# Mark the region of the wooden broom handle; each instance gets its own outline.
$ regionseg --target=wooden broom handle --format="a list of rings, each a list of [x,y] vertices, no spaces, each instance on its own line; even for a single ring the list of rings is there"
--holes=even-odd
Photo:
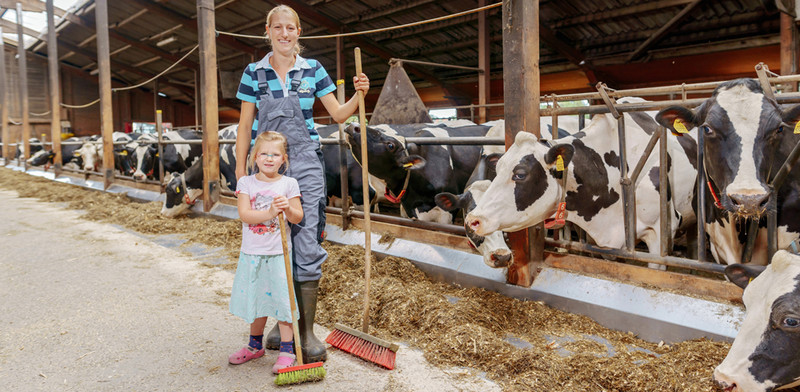
[[[292,265],[288,250],[288,243],[286,231],[285,216],[284,212],[282,210],[278,216],[281,237],[281,241],[285,266],[290,304],[291,315],[294,340],[294,344],[296,349],[295,353],[298,365],[303,365],[302,349],[299,332],[298,320],[294,317],[297,311],[297,307],[295,299],[295,293],[292,274]]]
[[[365,283],[364,294],[363,299],[364,303],[364,307],[362,319],[362,330],[365,334],[369,332],[369,300],[370,284],[371,262],[371,230],[369,204],[369,192],[363,192],[364,218],[364,226],[365,240],[364,244],[365,252],[365,271],[364,275]],[[358,98],[359,122],[361,141],[362,190],[369,190],[368,176],[369,178],[367,154],[367,133],[365,111],[365,99],[363,90],[357,90]],[[355,58],[356,76],[359,77],[362,72],[361,56],[360,47],[355,47],[354,52]]]

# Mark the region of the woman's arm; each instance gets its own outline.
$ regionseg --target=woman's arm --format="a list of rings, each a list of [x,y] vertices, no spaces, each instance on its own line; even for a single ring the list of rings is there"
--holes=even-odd
[[[338,123],[342,123],[358,109],[358,92],[345,103],[340,105],[332,92],[320,98],[321,101],[331,117]],[[365,96],[369,89],[369,80],[365,74],[361,72],[360,77],[353,76],[355,91],[363,91]]]
[[[258,224],[269,220],[277,216],[280,210],[272,206],[267,210],[253,210],[251,207],[249,194],[239,192],[237,198],[237,204],[239,216],[244,223],[251,224]]]
[[[240,119],[238,124],[235,151],[236,166],[235,171],[237,180],[247,175],[247,155],[250,148],[251,134],[254,118],[256,111],[256,104],[250,102],[242,101],[240,115]]]

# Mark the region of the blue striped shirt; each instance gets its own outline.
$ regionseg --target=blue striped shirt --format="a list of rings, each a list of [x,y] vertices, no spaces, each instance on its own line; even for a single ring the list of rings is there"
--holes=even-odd
[[[243,73],[236,97],[243,101],[256,103],[256,109],[260,109],[257,101],[258,81],[256,69],[265,68],[268,85],[275,98],[285,97],[288,93],[286,89],[291,86],[291,80],[296,72],[304,72],[298,90],[298,96],[306,125],[313,139],[319,139],[318,134],[314,128],[313,109],[315,98],[324,96],[336,90],[336,86],[322,65],[316,60],[303,58],[297,54],[295,63],[286,75],[286,79],[282,84],[276,72],[268,62],[273,52],[269,52],[260,62],[248,64]],[[253,121],[253,131],[258,129],[258,115]]]

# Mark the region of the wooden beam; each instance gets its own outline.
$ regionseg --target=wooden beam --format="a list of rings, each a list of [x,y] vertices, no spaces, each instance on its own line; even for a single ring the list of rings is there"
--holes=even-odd
[[[15,9],[18,11],[39,12],[43,12],[46,10],[45,3],[37,0],[0,0],[0,8]]]
[[[490,34],[488,26],[487,15],[487,11],[482,11],[478,13],[478,67],[484,71],[478,75],[478,105],[485,105],[489,103],[491,95],[490,90],[490,76],[491,72],[490,61],[491,50],[490,46]],[[487,121],[487,113],[488,111],[486,107],[480,107],[478,110],[478,123],[482,124]],[[478,6],[482,7],[487,5],[488,0],[479,0]]]
[[[219,125],[218,108],[217,73],[217,60],[215,34],[215,12],[213,0],[197,0],[197,25],[199,29],[198,37],[200,46],[201,76],[201,85],[203,108],[203,203],[204,211],[208,212],[219,199],[220,186],[219,181],[219,152],[218,129]]]
[[[57,41],[55,29],[53,0],[46,0],[47,18],[47,23],[48,61],[48,67],[50,91],[51,123],[51,138],[53,151],[55,154],[53,161],[54,173],[57,177],[60,173],[62,165],[61,137],[60,116],[61,110],[60,103],[61,93],[57,49]]]
[[[11,150],[9,145],[11,142],[10,137],[8,115],[8,92],[7,83],[4,40],[0,39],[0,125],[2,128],[2,140],[3,144],[2,149],[2,155],[4,159],[4,163],[8,164]],[[0,25],[0,37],[2,37],[3,31],[2,25]]]
[[[635,15],[664,9],[687,4],[694,0],[661,0],[659,1],[651,2],[644,4],[638,4],[633,6],[621,8],[600,12],[587,14],[574,17],[570,17],[554,21],[550,25],[556,29],[563,27],[600,21],[604,20],[615,19],[624,16]]]
[[[17,49],[19,77],[19,88],[20,94],[19,98],[21,102],[22,129],[23,147],[23,157],[26,161],[30,156],[30,129],[29,110],[28,87],[27,69],[26,52],[23,43],[23,34],[22,5],[17,3],[16,12],[17,10],[17,30],[18,42]],[[23,165],[27,170],[27,162]]]
[[[539,0],[521,0],[503,4],[503,52],[504,74],[504,95],[514,99],[506,99],[504,108],[506,125],[506,150],[512,144],[517,132],[530,132],[540,137],[539,122],[539,97],[540,93],[539,62]],[[543,262],[544,230],[541,224],[537,226],[508,234],[515,262],[508,268],[507,283],[530,287],[538,271],[538,266]]]
[[[626,62],[631,62],[657,42],[659,41],[677,26],[679,22],[683,20],[693,9],[700,4],[704,0],[694,0],[686,6],[676,15],[653,35],[649,38],[628,56]]]
[[[0,23],[2,23],[3,27],[12,30],[17,31],[18,27],[17,23],[4,19],[0,19]],[[23,34],[32,37],[39,37],[40,33],[29,28],[22,26]]]
[[[780,57],[781,65],[780,69],[781,75],[792,75],[798,73],[798,29],[792,16],[785,13],[780,13],[780,20],[781,24],[780,33]],[[797,91],[797,83],[787,83],[782,85],[783,92],[792,92]]]
[[[97,58],[99,73],[100,119],[101,134],[103,138],[103,162],[104,188],[108,188],[113,180],[114,161],[113,148],[113,118],[111,84],[111,63],[109,51],[108,20],[108,11],[107,0],[95,0],[95,7],[96,28],[97,36]]]

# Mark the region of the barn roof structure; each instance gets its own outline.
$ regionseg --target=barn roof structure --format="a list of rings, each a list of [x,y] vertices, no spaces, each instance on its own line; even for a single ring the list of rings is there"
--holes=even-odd
[[[761,60],[780,73],[780,1],[746,0],[660,0],[644,2],[633,0],[603,0],[572,2],[540,0],[540,44],[541,90],[542,94],[591,91],[598,80],[616,89],[689,82],[709,81],[754,75],[753,66]],[[362,49],[365,72],[371,77],[376,98],[392,58],[397,58],[478,68],[478,12],[447,17],[497,3],[491,0],[286,0],[282,1],[244,0],[216,0],[217,58],[221,81],[220,106],[236,109],[235,86],[246,64],[262,57],[269,49],[264,40],[222,34],[263,35],[266,12],[279,2],[293,7],[300,15],[304,37],[382,29],[439,18],[444,20],[397,29],[350,36],[343,38],[346,75],[354,74],[352,48],[358,45]],[[197,45],[197,1],[188,0],[127,0],[108,2],[112,78],[116,82],[129,86],[155,76],[183,57]],[[57,24],[61,67],[94,76],[97,66],[94,0],[85,0],[66,11]],[[475,101],[478,75],[474,70],[443,68],[408,63],[405,68],[428,107]],[[195,72],[200,70],[197,50],[159,79],[160,91],[176,101],[193,104]],[[503,46],[501,5],[485,10],[489,38],[492,102],[502,102]],[[336,38],[303,39],[304,56],[321,60],[332,76],[336,76]],[[47,55],[46,30],[27,50],[41,56]],[[3,22],[7,33],[13,23]]]

